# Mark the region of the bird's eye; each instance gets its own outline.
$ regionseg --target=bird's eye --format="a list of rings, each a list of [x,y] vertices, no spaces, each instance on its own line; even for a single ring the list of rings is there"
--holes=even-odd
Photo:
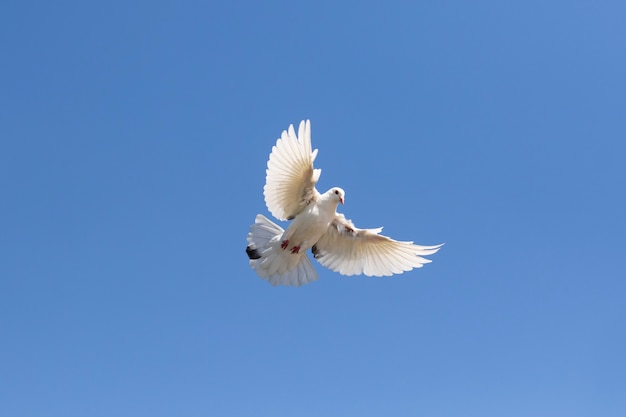
[[[340,193],[338,192],[340,191],[336,190],[333,192],[337,195]]]

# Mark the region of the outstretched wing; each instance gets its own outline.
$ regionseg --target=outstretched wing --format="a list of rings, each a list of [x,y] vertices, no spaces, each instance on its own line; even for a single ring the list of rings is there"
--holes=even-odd
[[[435,254],[442,245],[428,246],[415,245],[411,242],[400,242],[379,234],[383,228],[373,229],[358,229],[342,214],[337,214],[327,231],[312,248],[314,256],[322,265],[340,274],[349,276],[363,274],[370,276],[387,276],[418,268],[431,261],[421,256]]]
[[[311,145],[311,135],[310,120],[300,122],[298,133],[297,137],[292,124],[287,131],[283,131],[272,150],[267,164],[266,181],[264,188],[265,201],[268,209],[272,215],[280,220],[291,220],[304,209],[309,203],[317,198],[319,194],[315,187],[321,173],[320,169],[313,169],[313,163],[317,153],[317,149],[313,151]]]

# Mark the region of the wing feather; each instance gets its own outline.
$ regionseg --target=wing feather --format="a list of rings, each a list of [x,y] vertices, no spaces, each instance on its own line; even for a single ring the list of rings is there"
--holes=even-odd
[[[414,244],[408,241],[397,241],[386,236],[380,235],[382,228],[372,229],[361,229],[357,228],[341,214],[337,214],[327,231],[314,246],[314,257],[324,266],[343,275],[389,276],[418,268],[432,261],[421,256],[435,254],[442,245],[426,246]]]
[[[264,187],[265,202],[272,215],[281,220],[292,219],[304,209],[309,203],[317,198],[319,194],[315,187],[321,173],[320,169],[314,169],[313,163],[318,151],[312,150],[311,139],[310,120],[300,122],[297,137],[293,125],[290,125],[287,131],[283,131],[272,150],[267,164],[266,177],[266,183]]]

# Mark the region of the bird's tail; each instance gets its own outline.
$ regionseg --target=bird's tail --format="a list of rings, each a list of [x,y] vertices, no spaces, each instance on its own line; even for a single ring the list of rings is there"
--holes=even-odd
[[[316,280],[318,276],[308,256],[304,253],[298,253],[294,254],[281,248],[281,240],[284,230],[261,214],[257,214],[255,223],[251,225],[247,238],[248,245],[246,249],[246,253],[250,259],[250,265],[257,273],[261,277],[274,285],[300,286]]]

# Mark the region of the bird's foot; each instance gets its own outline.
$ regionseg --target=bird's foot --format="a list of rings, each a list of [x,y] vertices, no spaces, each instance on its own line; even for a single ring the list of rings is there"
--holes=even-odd
[[[299,245],[297,246],[292,247],[291,252],[293,254],[299,253],[300,247]]]
[[[284,251],[288,246],[289,244],[289,240],[285,240],[281,242],[281,247]]]

